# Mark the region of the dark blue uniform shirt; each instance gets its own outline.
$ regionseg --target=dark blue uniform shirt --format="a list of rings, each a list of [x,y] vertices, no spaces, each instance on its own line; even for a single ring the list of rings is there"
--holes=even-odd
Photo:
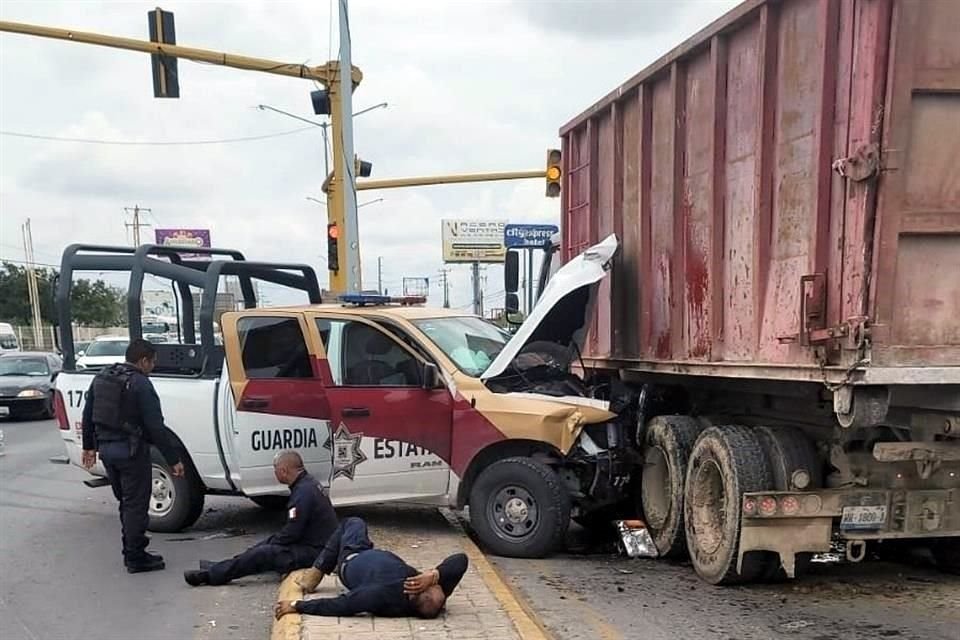
[[[403,585],[405,579],[419,574],[418,570],[412,567],[392,552],[378,549],[372,549],[360,552],[340,567],[340,579],[350,591],[338,597],[298,601],[295,607],[300,614],[328,616],[349,616],[364,613],[385,617],[407,617],[418,615],[405,591]],[[437,568],[440,574],[439,583],[445,595],[449,597],[465,573],[468,565],[467,557],[462,552],[448,557]],[[334,567],[322,567],[321,572],[330,573]]]
[[[269,544],[284,545],[304,545],[316,548],[318,553],[324,546],[338,524],[336,513],[328,496],[316,480],[304,470],[290,487],[290,495],[287,505],[287,522],[279,532],[269,537],[265,542]]]

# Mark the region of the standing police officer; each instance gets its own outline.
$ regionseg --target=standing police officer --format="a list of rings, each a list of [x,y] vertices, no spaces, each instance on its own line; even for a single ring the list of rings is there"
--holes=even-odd
[[[165,427],[159,398],[148,376],[156,365],[156,348],[146,339],[134,339],[128,346],[125,356],[126,362],[108,367],[97,374],[88,391],[82,417],[83,465],[88,469],[94,466],[98,452],[105,468],[114,493],[119,502],[124,562],[129,574],[164,569],[165,565],[162,556],[148,553],[146,549],[149,541],[145,534],[149,519],[148,513],[152,484],[151,444],[156,446],[170,466],[174,476],[183,477],[184,469],[177,450]]]

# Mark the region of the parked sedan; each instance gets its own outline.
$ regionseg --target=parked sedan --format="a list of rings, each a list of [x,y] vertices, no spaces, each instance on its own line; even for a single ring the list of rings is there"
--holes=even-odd
[[[0,355],[0,417],[38,417],[49,418],[53,416],[53,382],[62,368],[60,358],[54,354],[38,352],[19,352]]]

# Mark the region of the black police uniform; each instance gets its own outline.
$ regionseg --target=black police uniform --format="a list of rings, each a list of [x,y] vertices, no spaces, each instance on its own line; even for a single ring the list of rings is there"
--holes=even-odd
[[[374,549],[368,535],[366,523],[360,518],[352,517],[344,520],[331,537],[326,547],[313,566],[326,576],[339,566],[339,580],[350,591],[338,597],[297,601],[295,608],[298,613],[325,616],[351,616],[363,613],[384,617],[414,617],[418,614],[409,596],[404,593],[404,581],[421,573],[392,552]],[[464,553],[448,556],[438,567],[439,583],[446,597],[450,596],[467,570],[468,560]]]
[[[206,565],[207,575],[197,580],[196,584],[222,585],[240,577],[271,571],[285,573],[297,569],[310,567],[317,555],[323,550],[328,539],[337,527],[337,517],[329,497],[318,482],[307,471],[302,471],[290,486],[290,495],[287,505],[287,522],[280,531],[231,559]]]
[[[124,363],[111,366],[98,373],[89,389],[83,411],[82,426],[82,445],[84,450],[97,450],[119,504],[124,559],[128,569],[134,570],[152,562],[156,563],[158,557],[146,554],[146,548],[149,541],[145,534],[149,518],[148,513],[152,484],[150,445],[156,446],[171,467],[179,462],[179,453],[165,427],[159,398],[149,378],[131,364]]]

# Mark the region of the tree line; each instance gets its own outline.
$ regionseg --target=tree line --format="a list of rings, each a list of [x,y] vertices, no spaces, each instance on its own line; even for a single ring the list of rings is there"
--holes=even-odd
[[[78,325],[100,327],[125,325],[125,298],[123,292],[101,280],[76,279],[73,283],[71,294],[72,316]],[[32,323],[32,314],[28,292],[26,268],[4,261],[0,267],[0,320],[14,324],[28,325]],[[53,297],[56,270],[35,268],[38,287],[41,316],[44,323],[55,324]]]

